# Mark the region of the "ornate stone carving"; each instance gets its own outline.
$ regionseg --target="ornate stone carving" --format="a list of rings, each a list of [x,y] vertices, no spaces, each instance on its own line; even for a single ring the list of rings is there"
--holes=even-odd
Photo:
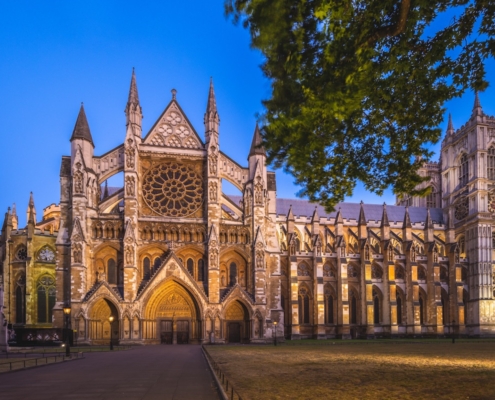
[[[468,214],[469,210],[469,202],[468,204],[469,199],[466,197],[459,201],[455,207],[455,217],[457,220],[461,220],[465,218]]]
[[[135,150],[133,146],[132,147],[133,142],[132,139],[128,139],[128,145],[125,150],[126,158],[126,164],[127,168],[134,168],[135,166]]]
[[[210,201],[215,202],[217,201],[217,191],[218,191],[216,182],[210,182],[209,187],[209,195]]]
[[[134,196],[135,194],[135,180],[134,176],[127,176],[126,179],[126,194],[129,196]]]
[[[73,249],[73,262],[76,263],[82,263],[82,244],[80,243],[74,243],[72,247]]]
[[[83,181],[84,177],[82,172],[81,169],[81,163],[77,162],[79,163],[76,163],[76,170],[74,173],[74,192],[77,194],[82,194],[83,192]]]
[[[255,204],[260,205],[264,204],[263,203],[263,184],[262,180],[260,176],[257,176],[256,178],[256,182],[254,186],[254,190]]]
[[[131,245],[127,245],[125,249],[125,259],[126,265],[133,265],[134,263],[134,255],[133,246]]]

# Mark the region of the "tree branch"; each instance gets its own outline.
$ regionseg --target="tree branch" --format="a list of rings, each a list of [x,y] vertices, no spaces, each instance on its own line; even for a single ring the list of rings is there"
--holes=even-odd
[[[401,2],[398,19],[395,25],[388,25],[378,29],[367,41],[367,45],[371,45],[380,39],[387,37],[391,37],[396,36],[400,34],[405,30],[409,12],[410,8],[410,0],[402,0]]]

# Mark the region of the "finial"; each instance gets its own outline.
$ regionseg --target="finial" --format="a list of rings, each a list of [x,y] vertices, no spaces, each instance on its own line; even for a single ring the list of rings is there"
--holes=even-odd
[[[171,91],[172,95],[172,99],[175,100],[176,100],[177,89],[176,91],[176,89],[172,89]]]

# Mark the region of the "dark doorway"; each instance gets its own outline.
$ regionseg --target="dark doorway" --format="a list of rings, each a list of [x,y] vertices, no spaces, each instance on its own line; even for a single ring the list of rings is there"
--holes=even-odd
[[[161,344],[172,344],[173,342],[173,338],[172,321],[170,320],[164,320],[160,322],[160,334]]]
[[[228,328],[228,338],[229,343],[240,343],[241,339],[241,328],[240,323],[229,323]]]
[[[189,328],[189,321],[177,321],[177,344],[187,344],[188,342]]]

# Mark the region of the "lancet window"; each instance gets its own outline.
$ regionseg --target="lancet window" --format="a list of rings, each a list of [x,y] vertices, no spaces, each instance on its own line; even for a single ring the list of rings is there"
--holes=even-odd
[[[461,186],[463,186],[467,184],[468,180],[468,166],[469,168],[468,162],[468,158],[466,154],[463,154],[460,160],[459,173],[459,178]]]
[[[488,179],[493,180],[495,180],[495,147],[491,146],[488,151],[487,160],[487,175]]]
[[[117,284],[117,269],[115,260],[111,257],[107,262],[107,271],[108,283],[111,284]]]
[[[299,290],[298,302],[299,310],[299,324],[309,324],[310,322],[310,302],[308,290],[306,287],[302,286]]]
[[[435,187],[432,186],[431,189],[430,193],[427,196],[426,200],[426,204],[428,208],[436,208],[437,206],[437,200],[436,202],[437,197],[437,193]]]
[[[55,305],[56,297],[56,292],[55,279],[48,275],[44,275],[38,280],[37,287],[37,310],[38,312],[37,319],[39,323],[47,323],[51,322],[51,318],[52,310]]]

